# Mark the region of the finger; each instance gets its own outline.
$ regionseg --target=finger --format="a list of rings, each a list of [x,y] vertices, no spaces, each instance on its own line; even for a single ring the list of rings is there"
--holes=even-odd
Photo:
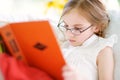
[[[76,80],[76,76],[74,72],[70,71],[65,71],[67,72],[63,72],[62,77],[63,75],[64,80]]]
[[[64,66],[63,66],[62,70],[65,71],[71,71],[73,69],[69,67],[71,66],[66,65]]]
[[[69,71],[70,72],[65,71],[67,72],[63,72],[62,75],[65,77],[73,75],[73,74],[74,73]]]

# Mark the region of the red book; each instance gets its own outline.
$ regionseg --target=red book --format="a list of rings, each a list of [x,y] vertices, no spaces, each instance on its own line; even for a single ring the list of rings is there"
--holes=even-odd
[[[48,21],[34,21],[32,22],[28,22],[12,23],[8,25],[3,26],[5,27],[0,28],[0,33],[3,38],[3,39],[6,44],[6,45],[10,51],[10,52],[15,58],[20,59],[24,61],[27,61],[27,63],[40,69],[41,69],[46,72],[52,77],[56,80],[63,80],[61,73],[62,73],[62,69],[61,69],[65,63],[65,62],[62,56],[61,51],[55,36],[51,26],[50,25]]]

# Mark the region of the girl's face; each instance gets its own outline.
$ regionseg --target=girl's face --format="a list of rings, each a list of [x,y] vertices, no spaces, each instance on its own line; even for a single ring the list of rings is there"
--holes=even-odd
[[[64,23],[64,28],[65,26],[66,30],[65,34],[68,40],[72,46],[79,46],[83,44],[85,40],[86,41],[90,36],[92,36],[96,30],[96,29],[95,25],[94,28],[91,23],[87,21],[85,17],[81,16],[76,10],[73,10],[63,16],[62,18]]]

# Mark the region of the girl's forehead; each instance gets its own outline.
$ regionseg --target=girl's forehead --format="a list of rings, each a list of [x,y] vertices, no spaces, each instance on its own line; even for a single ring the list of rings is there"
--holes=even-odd
[[[89,23],[88,20],[77,11],[75,10],[71,10],[71,11],[67,13],[63,16],[62,15],[62,20],[68,24],[74,24],[72,23],[77,24],[79,24],[77,23],[84,25],[86,22],[88,24]]]

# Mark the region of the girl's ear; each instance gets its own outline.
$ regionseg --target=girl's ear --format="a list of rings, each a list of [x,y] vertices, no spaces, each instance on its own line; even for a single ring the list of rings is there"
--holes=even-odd
[[[97,27],[96,26],[95,33],[98,33],[100,29]]]
[[[100,30],[98,26],[94,26],[93,29],[93,31],[96,33],[100,31],[98,30]]]

